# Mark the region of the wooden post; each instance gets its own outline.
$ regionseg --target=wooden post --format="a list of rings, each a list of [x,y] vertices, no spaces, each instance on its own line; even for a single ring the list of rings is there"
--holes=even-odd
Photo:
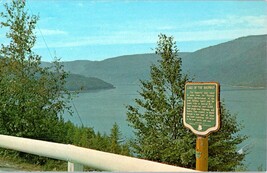
[[[196,145],[196,170],[203,171],[208,171],[208,136],[205,137],[201,136],[197,136]]]

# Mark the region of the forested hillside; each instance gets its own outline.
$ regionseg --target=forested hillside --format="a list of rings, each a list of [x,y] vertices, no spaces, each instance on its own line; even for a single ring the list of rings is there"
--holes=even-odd
[[[102,61],[91,61],[81,60],[69,62],[64,62],[64,66],[66,70],[71,72],[71,73],[83,75],[89,77],[96,77],[112,84],[116,86],[122,84],[128,84],[139,83],[139,79],[144,79],[148,78],[149,74],[150,65],[157,62],[158,58],[156,54],[140,54],[138,55],[129,55],[112,58],[107,59]],[[186,53],[181,53],[182,57],[188,54]]]
[[[75,74],[69,74],[69,75],[66,81],[66,89],[70,90],[71,91],[87,91],[92,90],[107,89],[111,89],[115,87],[113,85],[106,82],[100,79],[93,77],[86,77],[81,75]]]
[[[80,91],[84,92],[92,90],[109,89],[111,89],[116,88],[111,84],[106,82],[100,79],[95,77],[91,77],[78,74],[69,73],[66,79],[66,84],[65,86],[67,90],[72,91]],[[51,63],[46,62],[42,62],[42,67],[47,67],[51,66]],[[77,66],[79,70],[79,66],[80,65],[75,65],[76,68]]]
[[[267,35],[262,35],[258,36],[251,36],[239,38],[232,41],[213,46],[200,50],[188,55],[183,61],[184,69],[190,71],[196,78],[196,80],[213,81],[220,81],[222,84],[233,85],[249,86],[254,87],[266,87],[267,83],[266,84],[267,75],[266,50],[267,52],[266,45]]]
[[[267,74],[266,65],[266,45],[267,35],[259,35],[257,36],[249,36],[236,39],[235,40],[202,49],[192,53],[180,53],[183,63],[183,71],[195,77],[195,80],[202,81],[218,81],[222,84],[229,85],[237,85],[253,87],[266,87],[266,80]],[[158,58],[155,54],[141,54],[137,55],[129,55],[112,58],[101,61],[91,61],[81,60],[69,62],[64,62],[65,69],[71,73],[83,75],[89,77],[96,77],[112,84],[115,86],[119,84],[128,84],[139,83],[139,79],[144,79],[148,78],[149,68],[152,63],[156,63]]]

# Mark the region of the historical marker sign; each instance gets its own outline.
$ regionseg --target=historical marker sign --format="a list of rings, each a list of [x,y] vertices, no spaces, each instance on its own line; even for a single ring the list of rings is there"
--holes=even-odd
[[[194,133],[201,136],[205,136],[214,131],[218,130],[220,126],[219,104],[219,83],[215,82],[188,82],[185,86],[184,107],[183,118],[184,126],[190,129]]]

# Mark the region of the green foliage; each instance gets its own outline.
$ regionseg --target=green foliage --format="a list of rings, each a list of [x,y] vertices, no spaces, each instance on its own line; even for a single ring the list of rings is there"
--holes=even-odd
[[[178,50],[172,37],[168,37],[164,35],[160,35],[156,52],[162,58],[158,60],[158,66],[152,65],[150,69],[151,80],[141,81],[141,91],[139,93],[143,99],[136,99],[137,107],[128,106],[128,120],[131,126],[136,130],[135,132],[137,139],[133,143],[133,147],[138,155],[140,157],[148,159],[177,165],[184,163],[183,166],[187,167],[191,167],[191,163],[187,162],[185,158],[189,157],[183,152],[187,151],[192,153],[190,144],[195,142],[189,137],[193,135],[183,128],[182,120],[183,104],[183,99],[185,83],[189,80],[188,76],[182,74],[181,65],[182,61],[178,54]],[[185,150],[180,153],[179,150]]]
[[[228,110],[226,110],[225,106],[222,102],[221,107],[221,127],[219,131],[215,133],[212,133],[209,137],[209,169],[215,171],[235,171],[236,168],[245,167],[242,162],[245,158],[247,152],[241,153],[237,153],[238,149],[237,147],[245,140],[247,139],[247,136],[238,134],[239,131],[243,128],[241,124],[237,122],[236,116],[231,114]]]
[[[7,45],[1,45],[0,54],[1,55],[0,64],[0,133],[9,135],[27,137],[35,139],[41,139],[49,141],[61,141],[57,135],[60,133],[56,127],[60,124],[62,119],[61,116],[64,111],[68,110],[71,112],[68,105],[71,95],[64,87],[67,74],[57,60],[56,60],[50,68],[40,68],[41,58],[32,51],[36,38],[34,31],[38,19],[37,15],[29,16],[24,9],[25,5],[24,1],[12,1],[10,6],[7,4],[4,5],[7,12],[1,12],[0,16],[3,21],[1,21],[1,28],[4,27],[10,30],[6,33],[6,36],[11,42]]]
[[[183,126],[182,116],[183,110],[184,87],[186,82],[189,81],[189,77],[182,73],[182,61],[178,54],[178,50],[175,42],[172,37],[160,34],[156,52],[161,58],[158,62],[158,65],[152,65],[150,69],[151,80],[141,81],[141,91],[139,92],[141,99],[135,99],[137,106],[127,105],[128,110],[127,115],[129,124],[134,128],[136,137],[132,142],[132,146],[138,157],[161,162],[194,169],[195,167],[195,145],[196,136]],[[209,168],[210,171],[233,171],[237,166],[243,164],[240,162],[244,159],[244,155],[239,155],[236,148],[246,137],[235,134],[241,129],[236,121],[235,117],[222,107],[222,128],[218,133],[212,134],[209,140],[210,147]]]
[[[121,133],[119,129],[119,126],[115,123],[110,131],[110,135],[104,134],[102,134],[98,132],[96,133],[92,128],[88,127],[79,127],[68,121],[69,122],[65,122],[63,135],[65,136],[65,140],[64,143],[72,144],[78,146],[93,149],[112,153],[126,155],[130,155],[130,150],[128,144],[121,139]]]
[[[1,20],[0,27],[8,30],[5,37],[9,40],[9,44],[1,44],[0,53],[0,133],[2,134],[58,142],[63,142],[65,137],[62,135],[64,123],[62,115],[65,110],[71,113],[69,102],[71,98],[71,94],[65,88],[67,74],[56,58],[52,66],[48,68],[43,68],[40,66],[41,62],[41,57],[32,51],[36,38],[34,31],[38,18],[39,17],[34,15],[30,16],[24,8],[26,2],[20,1],[11,1],[11,4],[4,5],[6,11],[0,13]],[[12,156],[23,158],[33,163],[44,164],[49,159],[22,153],[16,153]]]
[[[112,129],[111,130],[109,135],[105,134],[102,134],[98,132],[96,133],[92,128],[86,127],[78,127],[76,126],[72,123],[68,121],[68,122],[65,123],[65,133],[66,139],[65,143],[72,144],[78,146],[97,150],[112,153],[124,155],[129,156],[131,155],[129,145],[121,139],[121,133],[119,129],[119,126],[115,123]],[[87,171],[92,171],[92,169],[87,167],[85,167],[86,172]]]
[[[68,75],[64,70],[62,64],[56,59],[50,67],[41,67],[41,57],[32,51],[36,38],[34,31],[38,19],[37,15],[29,16],[24,8],[26,2],[18,0],[18,1],[13,0],[10,5],[4,4],[6,11],[0,13],[1,21],[1,28],[6,28],[10,30],[6,35],[10,42],[8,45],[1,44],[0,57],[0,134],[16,136],[63,143],[67,143],[83,147],[88,147],[93,149],[129,155],[129,151],[128,146],[120,141],[120,134],[118,125],[116,123],[111,131],[111,136],[96,134],[92,128],[84,127],[78,127],[70,122],[64,122],[62,115],[65,111],[72,113],[69,104],[72,95],[66,88],[66,79]],[[3,154],[21,158],[35,164],[44,165],[44,170],[55,168],[62,169],[55,164],[62,163],[55,160],[23,153],[1,150],[0,152]],[[85,78],[78,76],[79,80],[81,81]],[[109,84],[105,83],[109,88]]]
[[[119,126],[115,123],[112,128],[110,133],[109,140],[110,143],[109,144],[108,151],[112,153],[126,155],[130,156],[128,155],[130,155],[130,151],[129,147],[127,143],[122,143],[124,142],[121,138],[121,133],[119,129]]]
[[[120,141],[120,137],[121,135],[119,131],[119,128],[116,122],[113,126],[113,128],[111,130],[110,138],[111,144],[110,142],[110,147],[109,147],[111,152],[114,153],[119,153],[120,151],[120,147],[119,145]]]

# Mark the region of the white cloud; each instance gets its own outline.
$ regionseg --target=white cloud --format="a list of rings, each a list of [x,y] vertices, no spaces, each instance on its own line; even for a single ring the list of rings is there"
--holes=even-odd
[[[159,26],[158,29],[162,29],[162,32],[168,34],[173,35],[177,41],[200,41],[223,40],[228,40],[233,39],[244,36],[251,35],[258,35],[267,34],[267,15],[253,16],[252,15],[246,16],[235,16],[231,15],[233,16],[228,16],[224,18],[217,18],[206,20],[197,21],[189,23],[180,24],[176,26],[173,24],[172,26],[168,25],[165,27]]]
[[[230,30],[210,30],[206,31],[188,32],[177,32],[174,34],[173,34],[177,41],[203,41],[222,40],[226,40],[237,39],[235,38],[251,35],[259,35],[266,34],[266,29],[252,29],[254,30],[248,29],[234,29]]]
[[[231,15],[233,16],[228,16],[225,18],[213,19],[205,20],[194,22],[191,24],[188,25],[191,27],[193,26],[198,27],[206,27],[210,26],[223,27],[266,27],[267,25],[267,15],[253,16],[235,16]]]

